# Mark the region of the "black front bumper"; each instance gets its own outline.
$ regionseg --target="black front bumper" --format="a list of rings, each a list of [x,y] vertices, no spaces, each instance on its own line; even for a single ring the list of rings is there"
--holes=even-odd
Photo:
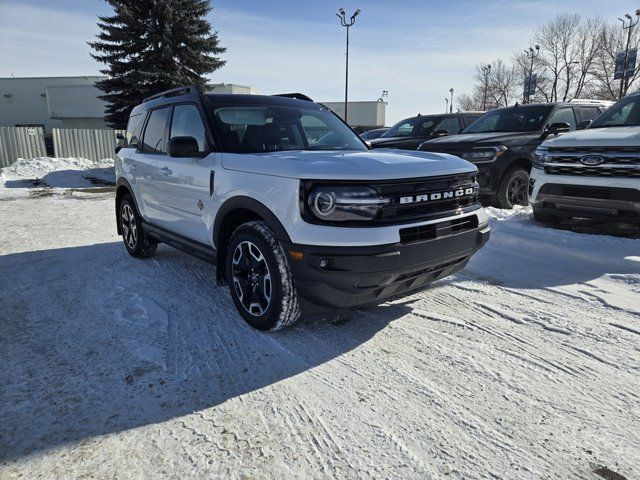
[[[489,240],[490,228],[485,226],[461,233],[416,243],[363,247],[331,247],[285,244],[285,249],[303,253],[303,260],[289,259],[298,293],[304,299],[321,306],[336,308],[355,306],[381,300],[388,297],[418,289],[434,281],[452,274],[465,267],[470,257]]]
[[[640,191],[636,189],[608,187],[575,185],[545,184],[538,193],[536,200],[532,205],[536,213],[552,215],[560,219],[583,218],[606,222],[616,222],[640,225]]]

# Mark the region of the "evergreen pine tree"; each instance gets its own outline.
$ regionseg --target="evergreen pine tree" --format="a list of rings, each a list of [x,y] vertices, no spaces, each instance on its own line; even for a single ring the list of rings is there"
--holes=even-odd
[[[99,97],[107,103],[105,120],[113,128],[125,128],[130,110],[145,97],[170,88],[191,84],[205,85],[206,81],[204,75],[213,72],[226,63],[217,56],[227,50],[219,45],[217,32],[211,32],[211,26],[206,17],[212,8],[208,0],[105,0],[114,8],[113,16],[100,16],[98,24],[101,30],[96,41],[88,43],[95,52],[92,57],[108,66],[100,72],[110,77],[95,84],[105,94]]]

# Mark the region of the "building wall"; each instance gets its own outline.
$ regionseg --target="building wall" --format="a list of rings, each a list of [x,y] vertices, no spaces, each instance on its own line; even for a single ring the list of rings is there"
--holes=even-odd
[[[5,126],[30,125],[43,125],[46,132],[50,133],[53,128],[79,128],[78,125],[87,125],[80,128],[107,128],[102,118],[104,111],[104,105],[97,97],[99,91],[93,86],[95,82],[104,77],[92,76],[85,77],[45,77],[23,78],[0,78],[0,125]]]
[[[382,101],[356,101],[354,102],[348,102],[348,124],[354,128],[377,128],[385,126],[386,116],[386,103]],[[343,119],[344,119],[344,102],[321,102]]]
[[[103,120],[105,105],[98,97],[101,92],[94,86],[95,82],[106,77],[94,76],[85,77],[42,77],[20,78],[0,78],[0,126],[12,126],[35,125],[44,127],[45,133],[49,137],[53,128],[70,128],[103,129],[108,128]],[[379,101],[358,101],[349,103],[348,123],[353,127],[365,129],[385,126],[386,103]],[[260,94],[254,88],[244,85],[220,83],[207,85],[207,93]],[[323,103],[338,115],[344,118],[344,102],[327,102]]]

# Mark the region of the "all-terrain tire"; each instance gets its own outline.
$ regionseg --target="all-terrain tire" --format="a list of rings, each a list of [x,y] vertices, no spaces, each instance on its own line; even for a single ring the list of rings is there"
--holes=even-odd
[[[263,331],[275,331],[294,324],[301,316],[301,309],[290,266],[284,250],[269,227],[263,221],[251,221],[241,225],[233,232],[227,249],[226,270],[227,280],[232,298],[239,313],[250,326]]]
[[[122,199],[119,207],[118,220],[120,223],[124,245],[130,255],[139,258],[147,258],[152,256],[155,252],[157,248],[157,242],[151,239],[146,233],[142,225],[142,220],[130,195],[126,195]]]
[[[492,204],[496,207],[504,209],[511,209],[516,205],[522,205],[526,206],[528,202],[529,172],[524,167],[512,167],[505,172],[497,191],[493,199]]]

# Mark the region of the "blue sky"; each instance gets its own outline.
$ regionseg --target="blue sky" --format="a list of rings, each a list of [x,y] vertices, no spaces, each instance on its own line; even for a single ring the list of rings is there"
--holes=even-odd
[[[342,6],[350,13],[357,8],[363,9],[350,37],[350,100],[376,100],[383,90],[390,90],[387,125],[410,115],[442,111],[449,88],[454,87],[456,94],[470,90],[474,66],[501,56],[508,59],[513,52],[525,48],[534,27],[561,12],[581,13],[586,16],[598,15],[612,20],[628,11],[633,12],[639,5],[631,0],[489,0],[485,1],[379,0],[213,0],[214,9],[211,21],[227,51],[227,65],[210,77],[213,82],[249,84],[265,94],[299,90],[320,101],[340,101],[344,96],[344,29],[340,27],[335,12]],[[101,67],[90,58],[87,43],[97,33],[96,16],[111,12],[104,0],[0,0],[0,76],[96,75]]]

